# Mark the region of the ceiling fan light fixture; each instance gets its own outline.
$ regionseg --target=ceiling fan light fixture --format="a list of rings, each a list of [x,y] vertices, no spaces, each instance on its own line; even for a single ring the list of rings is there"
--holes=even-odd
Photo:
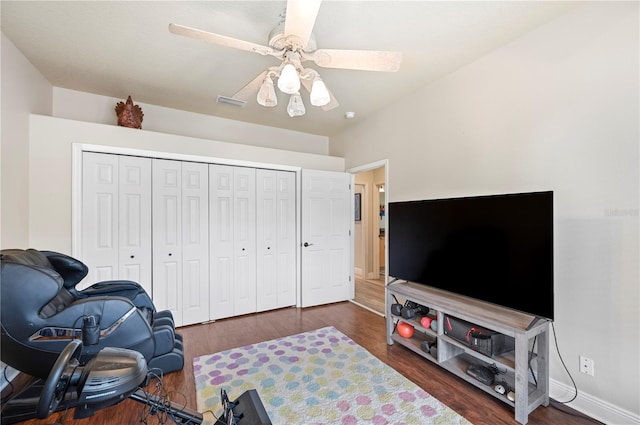
[[[290,117],[303,116],[306,112],[305,107],[301,96],[299,92],[295,92],[297,93],[292,94],[289,100],[288,106],[287,107],[287,111]]]
[[[293,64],[289,63],[284,65],[277,83],[279,89],[284,93],[292,95],[299,92],[300,86],[300,80],[296,69]]]
[[[330,101],[330,95],[326,86],[322,79],[318,77],[316,77],[313,82],[312,87],[310,94],[310,101],[312,105],[321,107],[327,105]]]
[[[266,77],[259,90],[257,96],[257,102],[261,105],[267,107],[275,107],[277,104],[277,98],[273,82],[270,77]]]

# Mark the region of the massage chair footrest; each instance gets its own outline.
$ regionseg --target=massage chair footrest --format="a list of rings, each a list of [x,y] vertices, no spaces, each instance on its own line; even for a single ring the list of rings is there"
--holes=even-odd
[[[184,366],[184,354],[181,348],[182,344],[177,343],[173,350],[165,354],[153,358],[147,362],[149,372],[155,373],[159,370],[164,375],[176,371],[182,370]]]

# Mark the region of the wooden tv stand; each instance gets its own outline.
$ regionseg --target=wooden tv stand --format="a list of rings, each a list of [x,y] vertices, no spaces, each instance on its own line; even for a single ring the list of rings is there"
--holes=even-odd
[[[499,306],[416,283],[403,281],[396,281],[386,284],[387,303],[386,318],[388,345],[399,343],[420,355],[515,408],[515,420],[522,424],[527,424],[528,414],[541,405],[549,406],[549,321]],[[468,345],[444,333],[445,316],[451,316],[513,338],[515,342],[515,350],[491,357],[474,350]],[[494,385],[486,385],[466,373],[467,366],[472,363],[496,367],[501,373],[496,376],[496,384],[504,380],[515,392],[515,401],[508,400],[506,393],[500,394],[494,390]],[[437,329],[425,328],[420,325],[421,316],[409,320],[391,314],[391,305],[397,301],[403,305],[408,300],[430,308],[429,316],[437,320]],[[404,338],[394,331],[398,321],[407,322],[415,328],[412,338]],[[437,345],[437,349],[426,353],[421,347],[422,340]],[[530,362],[533,373],[529,374]]]

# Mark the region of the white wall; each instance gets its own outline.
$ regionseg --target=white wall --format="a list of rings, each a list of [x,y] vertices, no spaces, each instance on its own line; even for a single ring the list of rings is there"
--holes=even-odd
[[[561,354],[581,393],[572,405],[614,423],[640,423],[639,234],[638,218],[640,189],[639,176],[639,2],[596,2],[583,4],[575,10],[405,98],[331,140],[331,154],[344,157],[348,169],[383,159],[389,159],[389,201],[545,190],[555,191],[555,325]],[[562,391],[571,384],[552,343],[551,369],[552,393],[560,400],[570,400],[572,393]],[[595,360],[595,378],[577,372],[579,353]],[[514,296],[525,296],[514,288]]]
[[[180,135],[212,140],[221,140],[234,143],[324,155],[328,154],[329,141],[327,137],[238,121],[136,102],[135,96],[131,96],[133,101],[142,108],[144,115],[142,125],[143,129],[162,133]],[[116,115],[114,110],[117,103],[125,100],[55,87],[53,91],[54,106],[52,115],[61,118],[113,125],[117,124]]]
[[[29,113],[52,114],[52,87],[5,35],[1,34],[1,94],[0,177],[0,247],[18,247],[27,245],[29,236],[28,209],[28,157],[29,147],[28,143]]]

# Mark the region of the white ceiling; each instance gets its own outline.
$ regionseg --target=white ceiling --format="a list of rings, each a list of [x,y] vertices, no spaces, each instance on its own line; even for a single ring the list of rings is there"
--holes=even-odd
[[[261,107],[252,99],[242,108],[215,102],[218,95],[231,96],[266,68],[279,63],[277,59],[171,34],[168,30],[168,23],[180,24],[260,44],[267,45],[269,32],[279,23],[286,6],[286,1],[13,1],[1,0],[1,30],[43,75],[54,86],[125,99],[130,94],[135,103],[145,103],[321,135],[330,136],[411,92],[475,60],[576,6],[578,2],[533,1],[323,1],[313,31],[319,48],[402,51],[403,61],[398,73],[385,73],[321,68],[310,63],[320,74],[340,104],[338,108],[326,112],[309,104],[307,92],[303,94],[307,111],[306,116],[290,118],[285,109],[288,99],[280,92],[278,107],[272,108]],[[348,121],[344,116],[346,111],[356,111],[356,118]]]

